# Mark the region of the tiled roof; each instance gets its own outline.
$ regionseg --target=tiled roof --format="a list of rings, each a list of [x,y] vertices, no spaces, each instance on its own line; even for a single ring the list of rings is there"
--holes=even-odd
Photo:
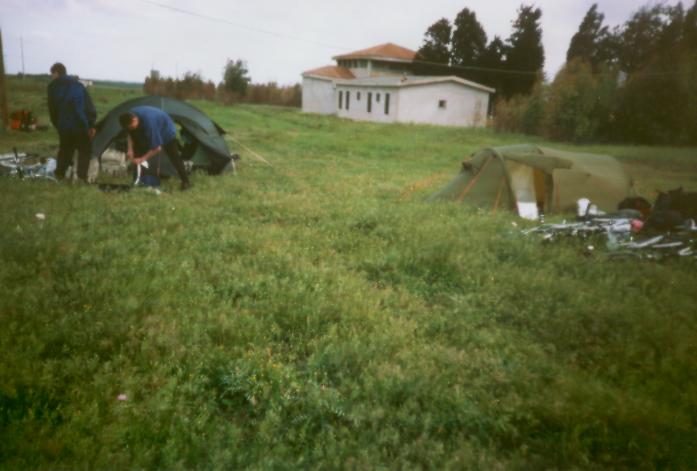
[[[333,59],[337,60],[367,58],[381,58],[406,61],[412,61],[416,56],[416,52],[398,45],[391,43],[387,43],[365,49],[356,51],[349,53],[336,56]]]
[[[333,65],[328,65],[330,66],[326,66],[314,69],[303,72],[302,76],[309,75],[318,76],[323,77],[341,79],[354,79],[355,77],[353,73],[347,68]]]

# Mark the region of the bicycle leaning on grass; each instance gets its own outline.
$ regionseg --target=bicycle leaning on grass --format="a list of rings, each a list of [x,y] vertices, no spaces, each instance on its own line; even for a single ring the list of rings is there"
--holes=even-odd
[[[0,175],[5,176],[15,177],[28,180],[38,180],[57,181],[54,175],[56,164],[56,160],[52,158],[39,158],[38,156],[27,154],[19,154],[16,148],[13,148],[13,154],[8,154],[0,155]],[[27,163],[30,161],[35,161],[35,163]]]

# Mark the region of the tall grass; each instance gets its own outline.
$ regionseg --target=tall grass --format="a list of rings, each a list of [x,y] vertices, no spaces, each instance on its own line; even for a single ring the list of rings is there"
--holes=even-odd
[[[0,466],[7,469],[85,468],[437,468],[695,468],[697,385],[693,374],[697,333],[694,265],[676,260],[662,263],[622,262],[582,255],[578,244],[549,246],[521,237],[510,214],[489,215],[455,204],[426,204],[423,198],[456,173],[460,158],[481,146],[518,142],[524,137],[479,131],[416,126],[355,123],[273,107],[227,107],[197,102],[238,141],[265,156],[274,166],[258,163],[245,153],[237,176],[195,177],[191,192],[103,194],[90,187],[0,181],[0,353]],[[615,149],[648,167],[672,158],[685,168],[693,152],[657,148],[655,157],[634,157],[634,147]],[[695,172],[687,169],[670,183],[694,183]],[[49,146],[50,136],[34,134],[26,145]],[[3,152],[18,134],[4,134],[0,138]]]

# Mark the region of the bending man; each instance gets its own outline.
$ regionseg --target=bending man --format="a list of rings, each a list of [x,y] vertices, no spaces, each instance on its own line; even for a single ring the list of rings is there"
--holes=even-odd
[[[128,112],[120,115],[119,120],[122,127],[128,131],[128,146],[127,159],[137,165],[148,160],[162,150],[165,150],[181,180],[181,191],[192,187],[186,172],[177,146],[175,125],[171,118],[164,112],[157,108],[149,106],[139,106],[132,109]]]
[[[52,80],[48,86],[48,105],[51,122],[59,133],[59,148],[55,173],[56,179],[63,179],[68,167],[71,166],[75,150],[78,152],[78,162],[77,175],[80,180],[87,181],[87,177],[91,152],[91,141],[95,133],[94,125],[96,120],[97,114],[87,90],[77,79],[67,76],[65,65],[56,62],[50,69]]]

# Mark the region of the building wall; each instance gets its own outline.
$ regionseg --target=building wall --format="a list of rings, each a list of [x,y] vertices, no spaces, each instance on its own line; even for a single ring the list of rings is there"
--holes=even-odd
[[[341,60],[337,62],[337,65],[348,68],[352,72],[356,78],[364,78],[371,77],[372,61],[367,59],[354,59],[352,60]]]
[[[337,98],[341,91],[342,97],[342,106],[337,112],[337,116],[356,120],[380,122],[394,122],[398,119],[399,89],[395,87],[369,87],[347,86],[337,86]],[[385,113],[385,102],[387,93],[389,96],[389,106],[388,113]],[[347,92],[350,92],[350,103],[348,111],[346,108],[346,100]],[[369,92],[371,95],[371,111],[368,111],[368,100]],[[338,97],[336,103],[338,107],[339,100]],[[360,99],[357,97],[360,92]]]
[[[421,123],[451,126],[485,126],[489,100],[489,93],[470,88],[454,82],[445,82],[400,88],[400,105],[397,119],[401,122]],[[445,101],[445,107],[439,107],[439,101]]]
[[[371,68],[371,77],[388,76],[399,76],[412,74],[412,67],[408,64],[380,61],[372,61]]]
[[[323,80],[310,77],[303,77],[302,94],[302,112],[326,114],[336,114],[335,91],[334,83],[330,80]]]
[[[361,59],[359,60],[341,60],[337,62],[339,66],[348,68],[352,72],[356,78],[362,78],[384,76],[399,76],[412,74],[413,67],[409,64],[396,62],[367,59]]]
[[[418,123],[451,126],[485,126],[489,99],[489,94],[452,82],[439,83],[402,87],[356,86],[337,85],[335,97],[335,107],[339,102],[339,91],[342,95],[342,107],[337,110],[337,116],[361,121]],[[385,115],[385,97],[389,92],[390,98],[389,113]],[[370,113],[367,108],[368,93],[372,93],[372,104]],[[350,107],[346,109],[346,91],[350,92]],[[441,100],[445,101],[445,107],[438,107]],[[376,97],[380,93],[380,100]]]

